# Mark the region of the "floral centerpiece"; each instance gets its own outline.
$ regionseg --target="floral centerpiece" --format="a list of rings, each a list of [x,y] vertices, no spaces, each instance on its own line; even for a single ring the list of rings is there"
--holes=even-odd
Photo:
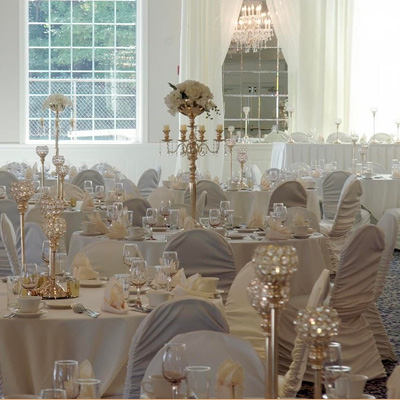
[[[52,94],[43,102],[42,106],[42,110],[44,111],[49,108],[51,111],[56,112],[61,112],[65,110],[68,106],[72,106],[72,104],[71,100],[67,97],[61,94],[55,93],[57,94]]]

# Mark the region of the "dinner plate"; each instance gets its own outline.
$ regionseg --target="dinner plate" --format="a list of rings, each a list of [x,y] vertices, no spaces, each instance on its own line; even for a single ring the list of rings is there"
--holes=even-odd
[[[103,235],[102,233],[98,232],[85,232],[81,231],[80,234],[82,236],[96,236]]]
[[[92,279],[94,280],[81,280],[80,282],[80,286],[83,287],[101,287],[106,284],[106,283],[107,282],[96,279]]]
[[[240,228],[235,230],[239,233],[252,233],[258,229],[252,228]]]
[[[13,310],[13,313],[14,311],[16,317],[23,318],[38,318],[47,313],[47,311],[42,309],[43,310],[39,310],[36,312],[30,313],[22,312],[17,309]]]
[[[71,308],[71,304],[76,300],[68,299],[57,299],[53,300],[47,300],[45,301],[48,308],[57,309],[69,309]]]
[[[141,238],[133,237],[127,237],[126,240],[133,241],[144,241],[145,239],[145,237],[139,237]]]
[[[230,233],[227,237],[231,239],[238,240],[243,239],[246,235],[238,233]]]
[[[152,228],[153,230],[153,232],[164,232],[169,228],[165,227],[158,227],[156,226]]]
[[[310,237],[312,235],[310,234],[306,233],[308,234],[293,234],[293,237],[299,239],[305,239]]]
[[[362,397],[362,399],[376,399],[376,397],[372,395],[367,394],[363,394]],[[328,399],[328,396],[325,394],[323,394],[322,397],[324,399]]]

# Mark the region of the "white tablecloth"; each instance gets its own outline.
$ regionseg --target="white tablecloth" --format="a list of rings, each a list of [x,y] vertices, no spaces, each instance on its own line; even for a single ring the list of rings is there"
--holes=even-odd
[[[338,169],[345,170],[351,168],[351,161],[353,157],[353,144],[320,144],[298,143],[291,144],[285,143],[273,143],[271,159],[271,167],[278,168],[285,168],[296,162],[303,162],[311,165],[313,161],[324,159],[326,164],[337,160]],[[370,144],[368,151],[367,160],[378,163],[384,166],[387,171],[390,172],[393,158],[400,159],[400,145],[394,144]],[[356,157],[361,163],[361,158],[358,152],[359,145],[357,145]]]
[[[309,239],[294,239],[274,241],[268,240],[256,241],[247,236],[243,239],[237,240],[228,239],[233,251],[235,259],[235,263],[237,272],[248,262],[252,259],[255,249],[260,245],[270,244],[295,246],[298,252],[300,268],[293,278],[292,289],[292,294],[301,293],[310,293],[312,286],[322,269],[331,267],[329,255],[326,246],[326,240],[322,234],[315,233]],[[158,265],[166,244],[166,235],[159,234],[155,234],[157,240],[153,241],[148,240],[136,242],[145,259],[149,265]],[[85,246],[99,240],[111,240],[103,236],[82,236],[76,231],[72,236],[68,259],[69,265],[72,261],[74,256]]]

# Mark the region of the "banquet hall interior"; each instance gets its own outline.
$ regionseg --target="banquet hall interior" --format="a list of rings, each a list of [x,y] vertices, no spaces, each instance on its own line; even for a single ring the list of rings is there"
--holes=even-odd
[[[0,393],[1,398],[400,398],[400,320],[399,316],[400,226],[400,106],[396,96],[400,85],[396,45],[400,37],[399,0],[206,0],[0,0],[0,121]]]

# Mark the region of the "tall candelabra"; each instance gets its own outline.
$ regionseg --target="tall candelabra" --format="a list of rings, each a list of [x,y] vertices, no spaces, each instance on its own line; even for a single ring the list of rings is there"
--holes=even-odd
[[[334,122],[336,126],[336,140],[333,142],[336,144],[340,144],[342,143],[340,139],[339,138],[339,129],[340,125],[342,122],[342,121],[339,117],[335,118]]]
[[[237,151],[237,159],[240,164],[241,171],[240,176],[240,189],[246,189],[247,185],[244,181],[244,166],[248,159],[247,150],[248,149],[244,146],[238,146]]]
[[[265,333],[266,341],[266,378],[265,383],[266,387],[265,398],[270,399],[278,398],[278,323],[280,310],[284,308],[289,298],[290,281],[291,277],[296,270],[298,262],[296,248],[289,246],[282,246],[269,245],[265,246],[259,246],[254,253],[253,262],[255,269],[256,278],[251,282],[248,288],[248,292],[250,303],[259,313],[263,320],[261,325]]]
[[[314,399],[322,399],[322,392],[321,388],[322,382],[322,370],[324,361],[327,355],[326,350],[333,337],[338,334],[338,329],[340,322],[336,310],[326,306],[313,309],[308,309],[299,311],[295,323],[297,332],[310,347],[309,358],[315,373],[314,384]]]
[[[230,157],[230,179],[232,179],[233,175],[233,149],[236,144],[236,139],[231,137],[232,138],[229,138],[225,139],[225,146],[229,149]]]
[[[243,106],[243,111],[245,114],[245,134],[243,138],[243,142],[246,143],[247,143],[251,140],[249,140],[248,131],[248,120],[250,109],[250,107],[246,106],[244,108]]]
[[[370,142],[375,144],[379,142],[376,139],[376,114],[378,110],[378,108],[376,107],[372,107],[371,110],[372,115],[373,119],[373,133],[372,138]]]
[[[64,164],[59,168],[59,172],[58,174],[60,178],[60,196],[61,200],[64,200],[64,181],[69,172],[69,166],[68,166]]]
[[[57,199],[61,199],[62,197],[61,180],[61,176],[60,174],[61,168],[64,164],[65,160],[64,156],[60,155],[54,155],[52,159],[53,164],[56,168],[57,178]]]
[[[45,171],[44,162],[45,164],[45,159],[49,152],[49,150],[48,146],[37,146],[36,149],[36,154],[40,157],[41,165],[41,187],[44,187]]]
[[[355,173],[356,171],[356,164],[355,166],[356,160],[356,146],[359,139],[359,137],[356,133],[352,133],[350,137],[351,137],[352,147],[352,173]]]
[[[287,143],[294,143],[294,141],[292,137],[293,129],[293,118],[294,108],[288,108],[289,118],[289,137],[287,141]]]

